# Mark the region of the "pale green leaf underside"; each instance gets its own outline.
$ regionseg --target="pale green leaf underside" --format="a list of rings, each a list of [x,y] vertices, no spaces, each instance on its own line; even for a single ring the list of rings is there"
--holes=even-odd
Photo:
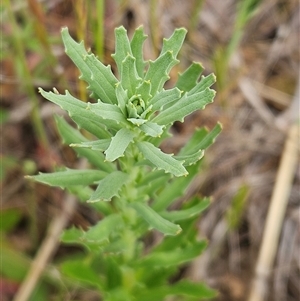
[[[94,183],[104,178],[108,174],[104,171],[92,170],[80,170],[68,169],[64,171],[60,171],[52,173],[41,173],[35,176],[28,176],[28,178],[32,179],[38,182],[46,184],[51,186],[55,186],[64,188],[73,185],[89,185]]]
[[[111,140],[111,142],[109,146],[106,150],[105,152],[106,158],[107,161],[111,162],[124,155],[124,153],[130,142],[132,142],[135,135],[132,131],[126,128],[122,128],[124,129],[119,130],[116,134]]]
[[[130,206],[135,209],[140,216],[153,228],[156,229],[166,235],[176,235],[180,233],[181,229],[179,225],[174,224],[167,220],[162,217],[156,212],[146,204],[142,203],[134,203],[130,204]]]
[[[115,85],[118,81],[111,71],[110,66],[105,66],[93,55],[95,54],[90,54],[85,50],[83,42],[79,43],[75,42],[70,36],[67,28],[62,28],[62,36],[66,51],[67,54],[72,60],[79,69],[82,74],[81,78],[86,81],[89,85],[89,89],[99,98],[105,103],[109,103],[116,104],[117,102],[115,92]]]
[[[106,201],[110,201],[112,197],[117,196],[119,191],[129,178],[129,175],[120,171],[115,171],[110,174],[100,181],[97,188],[88,201],[89,202]]]
[[[137,145],[139,149],[147,160],[148,160],[153,164],[159,169],[162,169],[178,177],[180,176],[187,175],[188,173],[186,169],[184,168],[183,164],[172,157],[171,155],[163,153],[160,149],[156,147],[152,144],[148,142],[144,141],[145,142],[137,142]]]

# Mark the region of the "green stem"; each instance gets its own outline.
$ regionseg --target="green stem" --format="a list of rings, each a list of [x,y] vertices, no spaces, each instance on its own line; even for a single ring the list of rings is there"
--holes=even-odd
[[[11,1],[5,0],[5,4],[7,8],[8,16],[11,22],[13,34],[13,40],[16,51],[16,59],[19,59],[21,67],[19,76],[21,80],[20,81],[23,85],[30,99],[32,107],[31,114],[31,120],[39,143],[44,149],[48,149],[49,145],[47,137],[42,120],[39,113],[38,107],[39,103],[34,86],[34,84],[31,73],[27,64],[24,45],[22,39],[20,35],[20,29],[16,21],[11,5]]]

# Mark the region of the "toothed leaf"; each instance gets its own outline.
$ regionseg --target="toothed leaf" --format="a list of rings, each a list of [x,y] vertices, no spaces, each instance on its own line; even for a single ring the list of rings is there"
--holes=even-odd
[[[176,84],[176,87],[181,90],[185,92],[187,92],[189,91],[196,86],[197,82],[198,79],[204,69],[202,65],[199,63],[194,62],[181,74],[179,74],[178,80]]]
[[[46,184],[51,186],[55,186],[63,188],[74,185],[89,185],[94,183],[104,178],[107,174],[106,172],[97,170],[84,170],[66,169],[68,170],[49,173],[41,173],[35,176],[28,176],[28,178],[32,179],[38,182]]]
[[[137,87],[136,92],[137,95],[141,95],[141,98],[146,102],[153,96],[150,94],[151,88],[151,83],[149,79],[148,81],[144,81]]]
[[[183,165],[185,166],[189,166],[196,163],[197,162],[204,156],[204,151],[200,149],[200,150],[197,151],[191,154],[186,155],[182,155],[174,156],[174,157],[176,160],[184,162]]]
[[[157,123],[163,125],[171,124],[176,121],[180,121],[183,122],[183,118],[197,110],[203,109],[208,104],[212,102],[216,92],[208,88],[203,91],[196,94],[190,95],[186,94],[176,102],[163,111],[158,115],[154,117],[152,121]]]
[[[81,72],[82,73],[81,78],[89,84],[89,88],[96,96],[96,98],[100,98],[103,102],[108,103],[116,104],[117,102],[115,91],[115,85],[118,81],[111,71],[111,67],[103,65],[93,54],[89,54],[85,49],[83,42],[79,43],[75,42],[70,35],[67,28],[62,28],[62,37],[65,47],[67,55],[69,56]]]
[[[173,53],[174,58],[176,58],[176,57],[179,52],[181,48],[187,32],[188,31],[184,28],[175,29],[175,31],[174,32],[169,39],[164,38],[163,41],[163,45],[162,49],[161,54],[163,54],[168,51],[172,51]]]
[[[216,80],[216,78],[214,74],[211,74],[207,76],[206,77],[202,76],[200,82],[195,85],[195,86],[186,94],[191,95],[201,92],[207,88],[208,88],[214,84]]]
[[[88,141],[80,132],[72,127],[61,117],[55,115],[55,119],[59,133],[63,140],[65,144],[79,143]],[[74,148],[75,152],[81,157],[87,158],[90,163],[94,166],[104,171],[111,172],[115,170],[115,167],[111,164],[107,162],[104,162],[104,154],[96,152],[90,149]]]
[[[133,96],[135,93],[136,89],[140,83],[142,79],[138,76],[135,63],[136,59],[132,56],[131,55],[127,55],[125,59],[122,61],[121,82],[122,85],[125,91],[126,89],[128,92],[129,97]]]
[[[121,26],[115,29],[115,52],[112,56],[116,62],[119,73],[120,75],[122,72],[122,63],[124,59],[125,59],[127,55],[131,55],[132,57],[132,53],[129,40],[128,39],[127,33],[126,29],[122,26]]]
[[[93,193],[88,201],[89,202],[106,201],[110,201],[112,197],[117,196],[119,191],[129,178],[129,175],[120,171],[114,171],[99,182],[98,186],[94,193]]]
[[[132,39],[130,43],[132,54],[136,59],[136,69],[140,77],[143,78],[144,74],[144,71],[145,63],[143,59],[143,44],[147,37],[148,36],[144,34],[142,25],[140,27],[136,29]]]
[[[124,153],[130,142],[132,142],[134,137],[135,137],[134,133],[128,129],[124,128],[119,131],[116,134],[111,140],[111,142],[109,146],[106,150],[105,152],[106,160],[110,162],[111,162],[124,155]]]
[[[160,110],[161,110],[165,107],[164,106],[177,100],[180,98],[181,94],[180,90],[177,88],[172,88],[174,89],[164,90],[164,89],[158,93],[150,100],[149,104],[152,104],[152,111],[154,112]]]
[[[184,168],[183,164],[175,159],[170,155],[162,152],[161,150],[150,143],[145,141],[141,142],[137,142],[137,145],[139,149],[147,160],[148,160],[153,164],[159,169],[162,169],[178,177],[180,176],[187,175],[188,173],[186,169]]]
[[[144,79],[146,80],[150,80],[151,86],[151,90],[150,95],[154,95],[162,89],[165,83],[169,78],[168,74],[171,69],[178,61],[174,59],[173,55],[171,51],[168,51],[159,57],[154,61],[149,61],[149,69],[148,69]]]
[[[99,102],[94,104],[88,103],[87,110],[91,111],[102,118],[114,121],[118,124],[121,123],[126,124],[126,121],[122,112],[118,106],[104,103],[100,101],[97,101]]]
[[[161,126],[155,123],[147,121],[141,125],[140,125],[139,129],[143,131],[147,136],[158,137],[163,133],[163,126]]]

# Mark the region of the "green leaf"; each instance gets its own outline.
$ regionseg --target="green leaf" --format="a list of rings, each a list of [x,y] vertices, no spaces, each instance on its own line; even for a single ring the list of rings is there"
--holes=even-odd
[[[62,28],[62,38],[65,46],[65,50],[67,54],[72,60],[81,72],[81,79],[85,80],[89,84],[89,88],[96,96],[96,98],[100,98],[103,102],[107,103],[116,104],[117,102],[115,91],[115,85],[118,81],[111,71],[111,66],[105,66],[92,54],[88,54],[84,47],[84,42],[79,43],[75,42],[70,36],[67,28]]]
[[[87,110],[88,112],[92,112],[99,116],[105,120],[107,119],[110,120],[115,121],[118,125],[119,123],[126,124],[126,120],[122,112],[118,106],[104,103],[99,100],[98,103],[93,103],[95,104],[88,103]]]
[[[155,111],[162,110],[164,106],[177,100],[180,98],[181,94],[180,90],[177,88],[172,88],[174,89],[164,90],[164,89],[155,95],[148,103],[153,105],[152,110],[154,114]]]
[[[142,81],[140,85],[137,87],[136,92],[137,95],[141,95],[141,97],[147,104],[147,101],[153,96],[150,94],[151,88],[151,84],[150,80],[144,81],[146,80]]]
[[[202,149],[206,149],[207,148],[212,144],[213,144],[217,136],[221,133],[222,129],[222,125],[219,123],[217,123],[215,127],[206,135],[204,139],[202,139],[200,143],[196,146]]]
[[[102,152],[106,150],[109,146],[111,141],[111,139],[104,139],[100,140],[92,141],[87,141],[79,143],[74,143],[70,144],[70,148],[71,147],[91,148],[93,150],[99,151]]]
[[[119,191],[129,178],[129,175],[120,171],[114,171],[99,182],[99,184],[96,190],[92,195],[88,201],[89,202],[95,202],[103,200],[104,201],[110,201],[113,196],[117,196]]]
[[[182,156],[191,154],[200,149],[198,145],[205,138],[208,133],[208,130],[204,127],[200,128],[197,128],[194,132],[192,136],[188,139],[187,143],[183,146],[178,154],[179,156],[183,155]]]
[[[101,292],[104,288],[104,283],[101,283],[101,279],[89,265],[87,265],[86,261],[82,260],[68,260],[70,261],[65,261],[61,264],[60,268],[62,273],[72,279],[82,284],[87,285],[85,284],[91,285],[101,290]]]
[[[133,56],[129,55],[127,55],[125,59],[122,61],[121,82],[122,85],[124,89],[128,91],[129,98],[136,94],[135,93],[136,89],[141,82],[141,78],[139,77],[137,72],[136,70],[136,66],[135,62],[136,60]]]
[[[128,98],[127,91],[124,90],[120,82],[116,86],[116,94],[118,102],[118,106],[125,117],[127,113],[126,104],[128,102]]]
[[[198,79],[204,69],[202,65],[200,63],[194,62],[181,74],[179,74],[178,80],[176,84],[176,87],[181,90],[185,92],[187,92],[191,90],[192,88],[196,86],[197,82]]]
[[[147,80],[145,81],[150,80],[151,85],[151,89],[150,94],[155,96],[156,92],[160,92],[163,87],[165,83],[169,78],[168,74],[174,64],[178,62],[173,56],[172,52],[170,51],[169,51],[158,57],[155,61],[149,61],[149,67],[147,71],[144,79]]]
[[[106,241],[107,241],[108,243],[110,234],[118,227],[123,227],[124,221],[123,223],[122,216],[119,214],[112,214],[108,216],[107,216],[96,224],[96,225],[89,228],[87,232],[85,232],[83,239],[91,243],[95,243],[100,244]]]
[[[184,162],[183,165],[185,166],[189,166],[194,164],[200,160],[204,155],[204,150],[202,150],[200,149],[194,153],[187,155],[182,155],[174,156],[175,159],[179,161],[183,161]]]
[[[189,219],[199,215],[202,212],[209,206],[210,202],[209,198],[205,198],[201,200],[200,199],[199,203],[187,209],[183,209],[178,211],[168,211],[160,212],[159,214],[166,219],[167,219],[173,222],[177,222],[183,220]]]
[[[165,185],[163,189],[158,196],[154,199],[152,204],[152,208],[158,212],[166,209],[173,202],[185,193],[186,189],[193,179],[198,172],[199,168],[199,164],[197,164],[187,167],[187,169],[189,174],[185,177],[181,177],[173,179],[172,181],[167,184],[169,185]]]
[[[26,176],[26,178],[42,183],[52,186],[57,186],[62,188],[67,187],[73,185],[89,185],[94,183],[104,178],[107,174],[106,172],[97,170],[84,170],[68,169],[64,171],[60,171],[52,173],[39,173],[39,175],[33,176]]]
[[[80,132],[72,127],[61,117],[55,115],[55,119],[59,133],[62,138],[64,143],[67,144],[86,142],[87,140]],[[108,162],[104,162],[104,154],[88,149],[80,148],[75,148],[75,152],[81,157],[87,158],[90,163],[101,170],[108,172],[111,172],[115,170],[115,166]]]
[[[227,210],[226,215],[226,219],[228,226],[230,230],[236,230],[241,222],[243,213],[244,213],[246,202],[248,198],[250,189],[248,185],[242,184],[244,185],[241,185],[236,193],[233,197],[231,201],[231,205]]]
[[[146,204],[142,203],[136,203],[133,203],[129,205],[137,211],[137,212],[151,227],[156,229],[166,235],[176,235],[180,233],[181,229],[179,225],[174,224],[160,216],[160,215]]]
[[[147,136],[155,137],[159,137],[163,132],[163,126],[157,125],[159,124],[153,123],[148,121],[143,124],[139,126],[139,129],[144,132]]]
[[[83,244],[82,241],[82,237],[83,237],[85,232],[81,229],[77,228],[74,226],[70,227],[72,228],[66,229],[64,230],[60,237],[60,238],[63,243],[70,244]]]
[[[197,298],[197,300],[202,299],[209,299],[217,297],[218,295],[216,291],[208,287],[206,284],[197,282],[197,283],[189,281],[184,279],[172,285],[171,289],[171,293],[172,295],[181,296],[185,296]]]
[[[138,126],[138,127],[142,125],[148,121],[146,119],[136,118],[128,118],[126,119],[134,125]]]
[[[105,125],[104,126],[104,121],[99,118],[96,114],[92,113],[91,115],[90,113],[88,118],[86,115],[72,115],[72,118],[77,125],[81,128],[85,129],[99,139],[110,138],[111,136],[108,130],[106,129],[115,129],[117,128],[114,122],[109,122],[105,121]]]
[[[188,173],[186,169],[184,168],[183,164],[175,159],[171,155],[164,153],[158,148],[148,142],[145,141],[141,142],[137,142],[137,146],[144,156],[147,159],[152,163],[159,169],[162,169],[178,177],[180,176],[187,175]]]
[[[161,55],[167,52],[168,51],[172,51],[175,59],[180,50],[182,46],[184,40],[187,33],[187,30],[184,28],[180,28],[175,30],[174,32],[169,39],[164,38],[163,41],[163,45],[161,53]]]
[[[152,121],[162,125],[166,125],[171,124],[176,121],[180,121],[183,122],[183,118],[197,110],[204,109],[206,105],[212,102],[216,92],[208,88],[203,91],[196,94],[190,95],[186,94],[176,102],[166,109],[158,114]]]
[[[221,123],[217,123],[215,127],[209,132],[206,128],[201,128],[196,130],[185,146],[181,149],[178,155],[180,158],[180,156],[184,156],[192,154],[198,150],[201,149],[205,149],[209,147],[215,140],[216,138],[220,133],[222,129]]]
[[[119,131],[116,134],[111,140],[111,142],[109,146],[106,150],[105,152],[106,158],[107,161],[111,162],[124,155],[124,153],[128,146],[130,142],[132,142],[135,135],[132,131],[126,128],[124,128]]]
[[[77,185],[75,186],[69,186],[67,189],[69,192],[77,196],[81,202],[82,202],[86,203],[86,199],[87,201],[94,191],[93,189],[88,186]],[[97,211],[101,213],[106,216],[107,215],[112,214],[113,210],[109,203],[105,202],[96,202],[94,203],[88,204]]]
[[[138,73],[138,74],[142,79],[144,76],[144,71],[145,63],[143,59],[143,44],[147,37],[148,36],[144,34],[143,30],[143,26],[139,26],[135,31],[132,39],[130,43],[131,48],[133,57],[137,58],[136,59],[136,69]]]
[[[79,122],[78,126],[92,132],[94,134],[98,137],[97,131],[95,128],[102,122],[102,126],[99,126],[99,134],[103,135],[103,126],[108,126],[111,128],[115,128],[121,120],[123,116],[118,115],[114,114],[111,118],[112,113],[109,110],[106,116],[104,113],[100,116],[105,118],[99,118],[99,114],[95,115],[93,110],[92,112],[90,109],[91,104],[89,102],[88,104],[81,101],[74,97],[67,91],[65,95],[60,94],[56,94],[52,92],[45,92],[43,89],[39,88],[39,92],[47,99],[52,102],[60,106],[64,110],[68,111],[69,115],[75,122]],[[114,108],[118,109],[116,105],[102,104],[110,107],[106,109]],[[109,125],[105,119],[109,119],[113,121]],[[96,109],[96,113],[100,113]],[[93,105],[98,105],[97,103]]]
[[[122,26],[121,26],[115,29],[115,52],[112,56],[116,63],[120,75],[122,72],[122,63],[128,54],[132,56],[132,53],[129,40],[128,39],[127,33],[126,29]]]
[[[214,84],[216,80],[216,76],[213,74],[211,74],[205,77],[203,75],[199,83],[186,94],[191,95],[202,92],[204,90]]]
[[[202,241],[193,243],[184,248],[173,249],[171,253],[170,251],[164,252],[153,252],[138,261],[140,266],[144,268],[149,268],[158,267],[162,268],[165,267],[178,266],[192,260],[200,255],[206,247],[207,245],[206,241]]]

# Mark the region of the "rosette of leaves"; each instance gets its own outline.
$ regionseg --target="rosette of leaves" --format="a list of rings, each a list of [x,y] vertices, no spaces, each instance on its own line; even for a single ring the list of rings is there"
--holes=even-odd
[[[202,69],[201,65],[195,63],[184,73],[180,77],[175,88],[164,90],[164,84],[169,78],[168,74],[173,66],[179,62],[176,58],[186,34],[186,30],[182,28],[175,31],[169,39],[165,39],[159,57],[154,61],[145,62],[142,53],[142,48],[145,37],[142,28],[137,29],[131,41],[129,41],[125,28],[121,27],[116,29],[116,50],[113,56],[117,66],[120,80],[112,73],[110,66],[104,66],[96,57],[85,50],[83,42],[79,44],[72,39],[66,27],[61,31],[67,54],[81,71],[81,78],[89,84],[88,88],[91,92],[91,97],[97,101],[96,103],[84,103],[72,96],[67,91],[65,95],[58,95],[52,92],[40,91],[44,97],[57,104],[69,112],[71,118],[80,126],[93,134],[100,139],[89,143],[83,143],[81,147],[90,147],[104,152],[106,161],[112,162],[124,155],[130,144],[134,144],[141,154],[156,167],[177,176],[188,175],[185,166],[186,162],[193,163],[199,158],[196,154],[189,154],[184,160],[164,153],[156,146],[159,137],[176,121],[183,121],[184,117],[199,109],[203,109],[207,104],[212,102],[215,92],[209,88],[215,81],[214,75],[210,75],[199,82],[195,82]]]
[[[176,29],[170,39],[164,39],[160,55],[156,60],[146,62],[143,58],[143,44],[146,38],[142,27],[137,28],[130,42],[125,28],[121,26],[115,30],[116,43],[115,52],[112,56],[115,60],[119,75],[119,80],[113,73],[110,66],[106,66],[99,61],[95,55],[86,51],[83,42],[78,43],[72,39],[66,27],[61,30],[66,53],[81,71],[80,78],[88,83],[88,88],[94,101],[86,103],[71,95],[67,90],[65,94],[59,94],[55,88],[53,92],[46,92],[40,88],[40,93],[46,98],[68,112],[70,117],[79,127],[91,133],[94,137],[91,141],[87,139],[77,130],[69,128],[61,119],[57,118],[59,131],[65,142],[73,146],[79,155],[85,157],[98,169],[76,170],[68,169],[50,174],[41,174],[32,178],[43,183],[70,189],[79,186],[97,184],[98,186],[87,199],[89,202],[108,201],[122,193],[122,199],[133,208],[152,227],[166,234],[175,235],[180,232],[181,228],[164,218],[147,204],[152,196],[147,187],[156,190],[151,181],[158,179],[164,184],[172,177],[187,176],[187,183],[193,176],[193,166],[202,158],[205,148],[211,144],[222,128],[218,125],[209,133],[204,129],[198,129],[190,140],[176,156],[164,153],[159,147],[164,138],[168,137],[170,126],[176,121],[183,121],[186,116],[197,110],[202,109],[213,100],[215,93],[210,87],[216,80],[213,74],[199,78],[204,68],[198,63],[192,63],[190,67],[180,75],[174,88],[164,90],[164,86],[169,77],[169,71],[179,62],[176,58],[184,40],[186,33],[184,28]],[[153,171],[153,178],[147,176],[149,169]]]

